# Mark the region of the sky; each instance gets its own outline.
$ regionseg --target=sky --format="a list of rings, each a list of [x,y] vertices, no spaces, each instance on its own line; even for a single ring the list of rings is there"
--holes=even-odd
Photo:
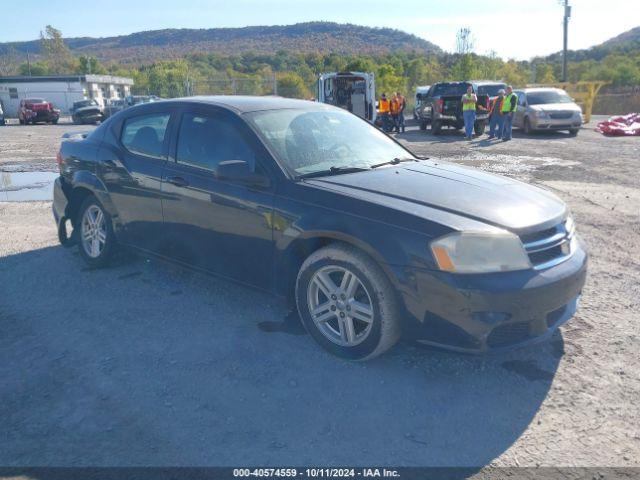
[[[400,1],[364,0],[232,0],[155,0],[151,1],[115,0],[93,3],[74,0],[20,0],[4,10],[0,42],[31,40],[38,38],[39,32],[48,23],[61,30],[65,37],[89,36],[100,37],[120,35],[146,30],[170,28],[194,28],[239,27],[251,25],[280,25],[311,21],[331,21],[378,27],[397,28],[433,42],[445,50],[454,52],[456,33],[461,26],[471,28],[476,53],[485,54],[493,51],[502,58],[528,59],[537,55],[547,55],[562,48],[562,9],[560,0],[404,0]],[[569,34],[569,49],[588,48],[640,24],[640,0],[569,0],[572,7]]]

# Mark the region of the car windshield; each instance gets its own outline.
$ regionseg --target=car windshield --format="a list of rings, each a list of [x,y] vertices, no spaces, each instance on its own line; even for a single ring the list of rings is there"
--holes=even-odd
[[[552,104],[561,103],[573,103],[573,101],[565,92],[551,90],[549,91],[531,92],[527,93],[527,100],[530,105]]]
[[[82,100],[84,101],[79,101],[74,103],[74,108],[84,108],[84,107],[97,105],[97,102],[94,100]]]
[[[450,83],[448,84],[438,84],[433,87],[433,96],[460,96],[464,95],[467,91],[468,83]]]
[[[34,98],[30,99],[26,99],[25,102],[26,103],[34,103],[32,104],[41,103],[45,103],[45,100],[43,99]]]
[[[406,150],[371,125],[350,113],[336,110],[318,110],[283,109],[252,112],[245,115],[256,128],[263,139],[285,165],[299,175],[306,175],[324,171],[354,168],[370,168],[375,165],[397,159],[416,158]]]
[[[487,84],[483,85],[478,85],[478,95],[488,95],[492,97],[498,96],[498,92],[502,89],[506,89],[506,84]]]

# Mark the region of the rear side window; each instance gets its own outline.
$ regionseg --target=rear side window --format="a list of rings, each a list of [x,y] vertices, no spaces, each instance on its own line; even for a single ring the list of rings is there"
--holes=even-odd
[[[159,113],[142,116],[134,117],[125,120],[124,125],[122,130],[121,141],[125,148],[134,154],[163,159],[165,158],[164,149],[164,141],[166,132],[170,117],[169,113]]]
[[[430,93],[434,96],[461,96],[465,94],[467,90],[469,84],[465,83],[448,83],[443,84],[439,84],[435,85]]]
[[[256,155],[254,150],[236,125],[223,116],[209,116],[186,113],[182,118],[179,133],[177,149],[177,162],[182,163],[215,171],[220,162],[228,160],[243,160],[247,162],[251,170],[255,172]]]
[[[486,84],[478,86],[478,95],[488,95],[492,97],[498,96],[498,92],[502,89],[506,89],[506,84]]]

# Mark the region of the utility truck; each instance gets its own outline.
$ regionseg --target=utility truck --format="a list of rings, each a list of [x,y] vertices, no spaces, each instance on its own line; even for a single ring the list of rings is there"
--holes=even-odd
[[[332,73],[324,73],[319,76],[317,88],[317,101],[343,108],[364,119],[372,123],[375,123],[376,113],[375,81],[373,73],[357,72],[334,72]]]

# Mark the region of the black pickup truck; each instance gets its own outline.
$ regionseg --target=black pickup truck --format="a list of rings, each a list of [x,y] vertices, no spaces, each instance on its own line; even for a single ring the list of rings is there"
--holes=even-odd
[[[424,130],[431,124],[431,133],[438,136],[443,126],[453,127],[460,130],[464,125],[462,109],[462,96],[467,92],[467,87],[471,85],[478,99],[476,106],[476,120],[474,126],[475,135],[483,135],[488,120],[490,99],[497,95],[498,90],[506,87],[504,83],[494,82],[466,81],[462,82],[441,82],[432,86],[417,113],[420,123],[420,129]]]

